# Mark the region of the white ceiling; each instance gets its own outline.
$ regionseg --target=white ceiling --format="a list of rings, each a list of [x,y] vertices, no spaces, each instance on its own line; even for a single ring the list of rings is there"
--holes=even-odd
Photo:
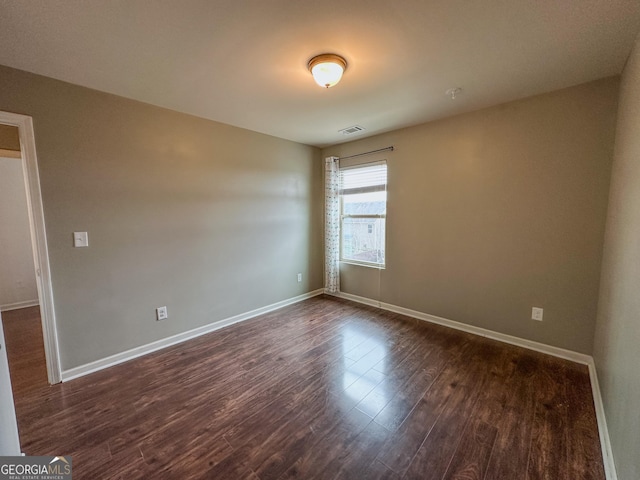
[[[640,27],[640,0],[179,0],[2,0],[0,7],[0,64],[14,67],[183,112],[311,145],[325,146],[553,90],[620,73]],[[340,84],[326,91],[313,82],[305,65],[312,56],[327,52],[343,55],[350,64]],[[337,130],[357,124],[367,128],[363,134],[345,137]],[[457,85],[465,90],[454,102],[444,95],[444,91]]]

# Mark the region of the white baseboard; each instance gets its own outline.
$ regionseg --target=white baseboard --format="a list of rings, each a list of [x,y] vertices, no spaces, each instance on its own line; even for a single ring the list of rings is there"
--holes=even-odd
[[[589,365],[593,360],[591,356],[573,351],[521,338],[474,326],[425,313],[355,295],[341,292],[335,296],[382,309],[432,323],[488,338],[521,347],[547,354],[579,363]]]
[[[0,305],[0,312],[1,312],[36,306],[40,305],[39,304],[39,299],[30,300],[19,302],[12,303],[10,304]]]
[[[609,480],[618,480],[613,455],[605,414],[595,363],[593,357],[588,365],[591,383],[594,403],[598,427],[606,479]]]
[[[342,292],[334,293],[325,292],[326,294],[389,311],[432,323],[488,338],[550,355],[583,364],[588,366],[597,421],[605,473],[607,480],[617,480],[617,477],[601,394],[594,360],[592,356],[569,350],[536,342],[451,320],[360,296]]]
[[[301,301],[323,294],[324,289],[319,289],[238,315],[221,320],[141,346],[67,370],[62,371],[62,381],[65,382],[136,358],[159,350],[200,336],[236,323],[241,322]]]

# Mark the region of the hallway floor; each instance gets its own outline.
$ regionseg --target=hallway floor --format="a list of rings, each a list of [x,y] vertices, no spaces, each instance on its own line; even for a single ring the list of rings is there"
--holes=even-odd
[[[14,396],[21,396],[37,389],[48,386],[47,374],[40,311],[39,306],[35,306],[2,312],[2,319],[7,348],[12,387]]]

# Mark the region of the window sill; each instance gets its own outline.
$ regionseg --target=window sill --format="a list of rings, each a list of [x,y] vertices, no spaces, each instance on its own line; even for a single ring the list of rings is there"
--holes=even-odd
[[[351,265],[364,267],[371,268],[379,270],[385,270],[386,265],[382,265],[369,263],[360,262],[349,260],[340,260],[340,263]]]

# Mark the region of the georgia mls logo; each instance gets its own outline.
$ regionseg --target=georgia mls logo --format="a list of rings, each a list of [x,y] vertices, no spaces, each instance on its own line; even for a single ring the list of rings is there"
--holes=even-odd
[[[38,456],[16,456],[14,457],[0,457],[0,480],[71,480],[72,476],[71,456],[57,456],[52,457]]]
[[[65,457],[59,457],[55,456],[49,463],[49,474],[71,474],[71,467],[69,463]],[[56,462],[61,462],[57,465],[53,466]]]

